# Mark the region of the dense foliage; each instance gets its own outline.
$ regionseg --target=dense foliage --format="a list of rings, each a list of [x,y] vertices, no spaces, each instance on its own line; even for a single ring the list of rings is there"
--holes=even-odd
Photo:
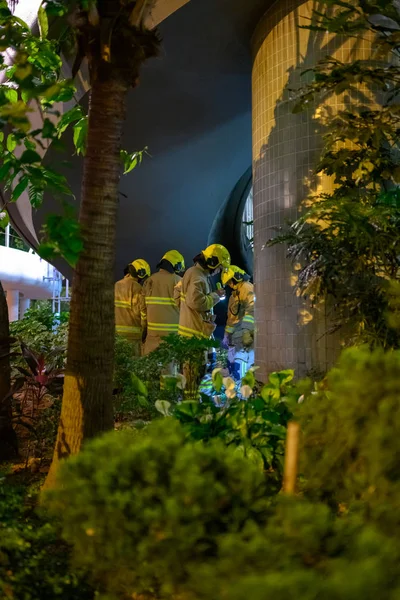
[[[90,600],[94,593],[80,576],[70,568],[70,554],[68,546],[63,542],[55,525],[43,514],[39,516],[33,508],[37,492],[9,482],[5,476],[0,473],[0,597],[5,600]]]
[[[388,326],[386,318],[389,281],[399,279],[400,235],[400,194],[397,186],[400,181],[400,118],[398,97],[400,89],[400,68],[397,57],[400,49],[400,14],[392,2],[358,1],[350,3],[327,0],[320,3],[310,27],[311,31],[336,33],[352,37],[355,49],[360,43],[367,47],[372,42],[370,54],[364,59],[344,64],[334,57],[326,57],[310,70],[313,80],[294,94],[295,104],[294,111],[312,110],[316,129],[322,132],[323,151],[315,171],[315,181],[322,175],[332,178],[334,191],[311,191],[303,203],[300,218],[268,244],[287,243],[289,256],[296,265],[298,291],[315,306],[325,302],[331,319],[330,332],[340,329],[347,344],[366,342],[372,346],[399,347],[399,333]],[[335,113],[328,100],[337,95],[344,108]]]
[[[361,512],[363,518],[376,524],[389,534],[398,534],[400,530],[400,516],[396,507],[400,501],[400,403],[400,351],[385,353],[380,349],[370,353],[367,348],[349,349],[343,353],[336,367],[331,370],[322,389],[308,398],[301,408],[299,415],[304,434],[303,449],[301,453],[304,482],[304,492],[312,499],[321,499],[337,510],[342,509]]]
[[[34,303],[36,304],[26,311],[23,319],[10,323],[10,332],[12,336],[25,343],[29,348],[38,353],[51,354],[57,366],[62,367],[65,363],[67,342],[68,326],[68,313],[61,313],[61,315],[56,315],[53,313],[51,303],[47,301]],[[19,362],[15,360],[18,357],[14,356],[14,362]]]
[[[172,406],[156,403],[160,410],[174,416],[182,425],[189,438],[206,442],[216,438],[223,440],[225,445],[234,447],[238,453],[247,458],[265,472],[269,496],[277,493],[281,488],[283,473],[284,447],[287,424],[291,417],[293,409],[300,395],[292,381],[294,373],[290,370],[270,374],[268,384],[261,386],[256,382],[254,371],[250,370],[244,377],[238,390],[234,386],[234,381],[230,378],[223,378],[220,369],[216,369],[213,374],[214,392],[211,396],[202,395],[201,401],[184,401]]]
[[[49,494],[48,501],[55,514],[63,515],[65,538],[73,543],[76,560],[89,568],[96,585],[113,598],[135,597],[134,593],[148,593],[157,598],[169,596],[182,590],[202,563],[211,564],[218,559],[219,546],[223,541],[254,522],[263,523],[267,512],[266,487],[262,471],[216,439],[207,445],[186,442],[185,433],[177,422],[169,419],[152,423],[143,433],[123,432],[111,433],[93,442],[79,455],[68,460],[60,469],[59,483],[62,487]]]
[[[114,377],[116,412],[122,417],[123,413],[153,416],[157,414],[155,407],[157,401],[175,403],[182,398],[184,391],[182,373],[183,365],[189,365],[191,371],[196,374],[204,362],[204,354],[217,343],[213,340],[202,340],[194,338],[184,338],[173,334],[166,337],[155,351],[138,359],[132,356],[132,352],[129,342],[120,337],[116,336],[115,355],[115,368]],[[163,376],[164,369],[172,363],[176,366],[177,376]]]

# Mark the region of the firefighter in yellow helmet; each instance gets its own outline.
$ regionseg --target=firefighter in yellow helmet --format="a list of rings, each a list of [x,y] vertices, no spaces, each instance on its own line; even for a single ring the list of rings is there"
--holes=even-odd
[[[228,285],[232,290],[228,306],[228,316],[225,331],[224,342],[231,350],[230,354],[233,360],[231,360],[233,375],[237,378],[242,378],[246,372],[254,363],[254,330],[255,324],[254,317],[255,297],[253,284],[249,281],[249,277],[243,270],[236,266],[231,265],[227,271],[222,274],[221,279],[224,286]]]
[[[179,334],[186,337],[210,338],[215,329],[213,318],[213,307],[226,295],[223,289],[212,292],[209,276],[228,269],[230,265],[230,255],[227,249],[219,244],[212,244],[194,258],[194,265],[185,272],[180,289],[180,296],[175,298],[180,304]]]
[[[127,275],[115,284],[114,302],[115,310],[116,332],[132,343],[133,352],[134,356],[140,356],[143,331],[145,327],[145,315],[143,310],[142,289],[140,282],[146,279],[151,274],[150,267],[146,261],[142,259],[134,260],[129,266]]]
[[[178,334],[188,338],[194,337],[206,339],[211,337],[215,329],[213,307],[226,295],[223,289],[212,291],[211,284],[209,279],[210,275],[227,270],[230,264],[230,255],[227,249],[219,244],[212,244],[194,258],[194,265],[186,271],[181,283],[176,289],[176,299],[180,306],[180,313]],[[204,367],[195,372],[188,365],[184,365],[184,374],[187,380],[185,394],[187,398],[196,397],[199,383],[204,373],[207,360],[205,355],[204,362]]]
[[[142,294],[144,299],[144,310],[146,315],[147,327],[147,334],[144,347],[144,354],[147,354],[156,349],[159,345],[163,337],[173,333],[178,333],[179,319],[179,309],[174,300],[174,289],[180,282],[185,269],[185,264],[184,257],[176,250],[171,250],[166,252],[157,266],[158,272],[153,274],[146,281],[143,286]]]

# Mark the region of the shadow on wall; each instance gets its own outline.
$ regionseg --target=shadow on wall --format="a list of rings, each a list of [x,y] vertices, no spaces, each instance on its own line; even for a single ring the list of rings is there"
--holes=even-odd
[[[293,92],[307,82],[307,75],[303,75],[304,71],[313,67],[317,61],[329,55],[335,55],[342,47],[345,41],[340,35],[327,40],[327,34],[318,32],[310,32],[305,45],[304,40],[304,31],[299,28],[302,13],[310,3],[305,3],[299,9],[297,0],[292,0],[289,15],[295,41],[295,63],[287,68],[282,68],[281,77],[287,80],[275,105],[272,127],[264,144],[262,138],[262,128],[267,129],[265,107],[268,103],[266,86],[262,91],[262,100],[252,97],[256,108],[252,119],[261,118],[262,126],[256,121],[254,145],[258,144],[259,150],[253,164],[254,239],[254,273],[257,301],[257,337],[256,342],[257,362],[261,367],[263,374],[284,368],[295,368],[297,375],[305,375],[313,369],[324,370],[334,361],[339,349],[338,337],[326,335],[328,316],[325,307],[307,325],[300,325],[301,316],[305,308],[304,300],[297,297],[294,290],[292,269],[283,246],[265,247],[266,242],[273,236],[273,232],[298,218],[300,202],[321,185],[321,181],[312,174],[321,152],[323,131],[312,110],[293,115],[291,97]],[[264,34],[256,47],[256,62],[270,33],[280,24],[284,16],[278,12],[274,16],[267,13],[268,25],[264,22]],[[265,70],[266,78],[272,74],[268,64],[257,67]],[[312,3],[312,10],[323,10],[318,1]],[[264,111],[256,104],[264,103]],[[280,65],[274,65],[279,71]]]

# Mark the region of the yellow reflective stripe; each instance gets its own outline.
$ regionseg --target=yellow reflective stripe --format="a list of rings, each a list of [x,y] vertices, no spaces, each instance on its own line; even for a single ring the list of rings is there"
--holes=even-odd
[[[243,319],[243,322],[254,323],[255,321],[254,317],[250,315],[245,315]]]
[[[187,337],[198,336],[196,337],[208,338],[200,331],[196,330],[180,325],[178,331],[179,335]]]
[[[116,325],[116,330],[117,332],[132,333],[141,333],[141,328],[136,326],[130,326],[120,325]]]
[[[114,303],[115,306],[118,307],[127,308],[131,308],[131,302],[127,301],[123,301],[115,300]]]
[[[180,295],[180,300],[184,302],[186,301],[186,294],[182,293]]]
[[[178,324],[174,324],[154,323],[148,322],[148,330],[169,331],[178,331]]]
[[[145,301],[147,305],[169,305],[176,306],[176,304],[173,298],[169,297],[145,297]]]
[[[234,331],[234,327],[230,326],[226,326],[225,331],[227,333],[233,333]]]

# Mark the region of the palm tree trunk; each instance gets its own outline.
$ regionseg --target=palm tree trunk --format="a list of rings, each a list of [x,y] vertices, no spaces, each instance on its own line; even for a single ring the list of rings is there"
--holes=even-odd
[[[10,349],[10,340],[8,310],[5,293],[0,281],[0,461],[9,459],[17,456],[18,452],[17,440],[15,432],[12,425],[12,414],[11,397],[8,396],[10,390],[11,382]]]
[[[71,304],[67,364],[60,422],[53,460],[46,482],[45,487],[53,485],[59,460],[79,451],[84,441],[102,432],[113,428],[112,383],[113,379],[115,326],[114,319],[114,276],[115,240],[118,200],[118,186],[121,170],[120,159],[121,139],[126,110],[126,99],[128,87],[119,81],[109,79],[95,81],[91,90],[87,147],[84,166],[80,220],[84,242],[84,247],[76,267]]]

